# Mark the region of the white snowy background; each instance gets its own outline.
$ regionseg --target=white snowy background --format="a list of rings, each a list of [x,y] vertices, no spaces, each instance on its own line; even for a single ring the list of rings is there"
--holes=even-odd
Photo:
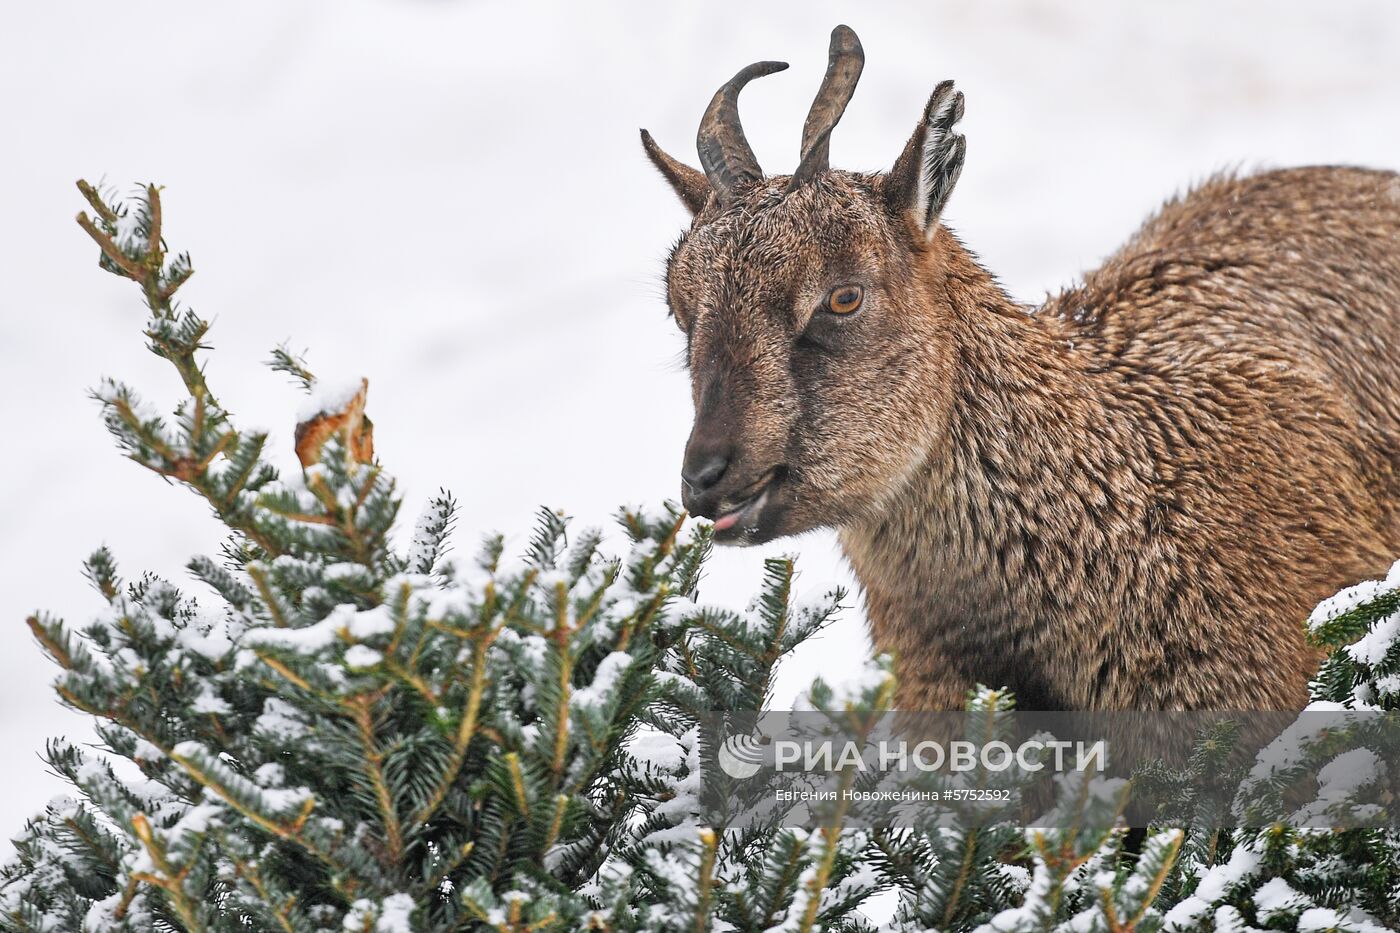
[[[328,375],[367,375],[378,451],[407,494],[407,523],[439,485],[453,489],[462,505],[457,554],[469,554],[484,531],[502,529],[522,543],[537,505],[561,506],[587,524],[607,523],[616,506],[672,498],[691,412],[678,335],[660,300],[661,261],[687,216],[639,151],[638,126],[692,164],[695,124],[712,91],[740,66],[761,58],[790,60],[792,71],[757,82],[743,96],[744,125],[764,167],[779,173],[795,165],[801,123],[824,68],[828,30],[845,20],[859,32],[869,57],[860,88],[832,143],[834,164],[867,170],[889,166],[937,80],[953,76],[967,94],[968,163],[946,218],[1021,300],[1036,301],[1109,253],[1163,197],[1220,168],[1334,162],[1400,167],[1400,5],[1377,2],[975,2],[703,4],[474,2],[470,0],[262,0],[231,5],[51,2],[12,4],[0,29],[0,425],[0,859],[25,818],[60,789],[37,756],[50,735],[92,738],[85,720],[58,707],[49,686],[55,671],[28,637],[24,617],[41,608],[80,622],[98,607],[80,576],[80,561],[105,541],[129,578],[149,569],[178,581],[190,554],[216,552],[221,533],[197,499],[118,457],[85,393],[104,373],[125,378],[158,402],[175,398],[174,374],[142,348],[137,290],[96,269],[96,250],[74,224],[77,178],[165,184],[169,242],[192,253],[197,273],[182,295],[215,323],[209,379],[242,424],[273,428],[287,466],[297,390],[260,364],[285,339]],[[720,552],[703,589],[703,599],[742,607],[760,579],[762,553],[797,553],[807,596],[851,580],[828,533],[750,551]],[[777,704],[783,705],[819,673],[840,680],[870,652],[857,610],[787,663]]]

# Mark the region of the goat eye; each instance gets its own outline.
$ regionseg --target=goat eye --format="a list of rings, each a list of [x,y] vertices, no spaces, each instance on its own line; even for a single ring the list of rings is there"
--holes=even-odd
[[[850,315],[859,309],[863,301],[863,288],[858,285],[842,285],[831,290],[826,297],[825,304],[826,309],[838,315]]]

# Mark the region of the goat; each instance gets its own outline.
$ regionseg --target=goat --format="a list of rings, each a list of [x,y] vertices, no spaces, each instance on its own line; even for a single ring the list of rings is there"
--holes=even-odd
[[[792,176],[765,177],[744,137],[736,101],[746,82],[787,66],[763,61],[743,69],[714,95],[697,133],[701,172],[667,155],[643,129],[644,150],[694,216],[666,263],[666,302],[685,336],[696,419],[684,454],[682,501],[693,514],[712,519],[717,542],[749,545],[830,525],[861,584],[875,647],[894,653],[901,709],[960,709],[974,684],[1006,685],[1025,709],[1296,709],[1318,660],[1301,624],[1312,605],[1347,583],[1383,572],[1400,550],[1400,174],[1355,168],[1317,167],[1218,177],[1167,203],[1104,265],[1036,310],[1018,305],[940,219],[964,164],[963,95],[946,81],[936,87],[912,136],[887,174],[830,170],[827,143],[857,84],[865,57],[855,33],[843,25],[833,31],[828,70],[803,128],[801,162]]]

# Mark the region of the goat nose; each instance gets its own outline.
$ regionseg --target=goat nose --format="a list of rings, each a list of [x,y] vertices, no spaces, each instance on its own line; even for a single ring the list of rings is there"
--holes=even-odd
[[[681,472],[683,481],[694,493],[701,493],[711,488],[724,476],[731,462],[731,450],[727,448],[706,448],[688,451]]]

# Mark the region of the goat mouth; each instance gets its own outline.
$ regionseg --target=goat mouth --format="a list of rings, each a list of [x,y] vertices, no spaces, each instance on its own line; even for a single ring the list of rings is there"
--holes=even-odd
[[[768,504],[773,490],[780,478],[781,471],[775,470],[760,483],[753,494],[734,505],[716,517],[713,524],[713,530],[716,535],[742,535],[756,533],[759,529],[759,523],[765,508]]]

